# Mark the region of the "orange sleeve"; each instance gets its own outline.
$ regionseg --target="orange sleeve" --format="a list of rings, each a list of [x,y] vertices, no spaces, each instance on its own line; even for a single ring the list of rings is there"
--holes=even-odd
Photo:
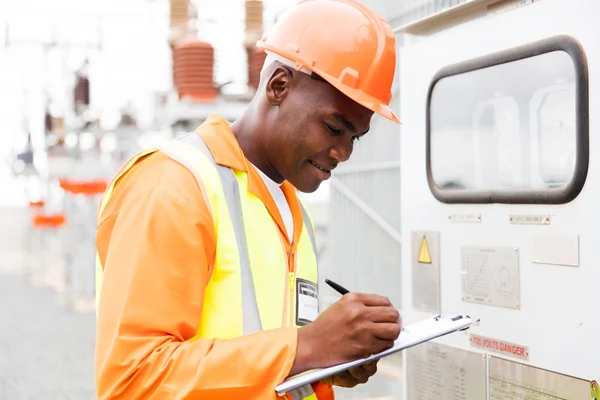
[[[317,396],[318,400],[334,400],[335,398],[335,394],[332,386],[328,384],[321,382],[316,382],[311,385],[316,396]]]
[[[152,400],[157,399],[276,399],[274,387],[285,379],[291,369],[295,356],[297,341],[297,329],[277,329],[230,340],[208,339],[189,341],[196,333],[202,314],[204,293],[210,262],[214,253],[214,232],[208,208],[191,173],[162,154],[156,153],[140,162],[119,181],[107,206],[100,217],[96,241],[99,256],[104,266],[104,277],[98,312],[95,370],[98,399]]]

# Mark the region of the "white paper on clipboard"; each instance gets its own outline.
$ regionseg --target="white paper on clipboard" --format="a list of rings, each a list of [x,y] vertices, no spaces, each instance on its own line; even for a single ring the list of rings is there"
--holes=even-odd
[[[392,348],[366,358],[345,363],[326,368],[312,370],[290,377],[276,387],[276,391],[279,396],[283,396],[287,392],[336,374],[343,371],[395,353],[405,349],[442,336],[454,332],[466,329],[471,326],[474,322],[471,317],[464,315],[460,315],[449,317],[439,315],[409,325],[404,328]]]

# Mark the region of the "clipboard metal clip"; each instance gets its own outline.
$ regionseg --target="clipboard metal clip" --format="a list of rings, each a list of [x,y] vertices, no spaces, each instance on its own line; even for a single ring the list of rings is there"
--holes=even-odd
[[[472,318],[468,315],[459,315],[461,314],[448,318],[454,322],[460,320],[464,318],[468,319]],[[464,328],[459,330],[460,331],[464,331],[468,330],[472,326],[479,326],[480,320],[478,319],[475,321],[470,325]],[[445,317],[441,314],[437,314],[437,315],[433,317],[433,320],[437,322],[444,318]]]
[[[478,320],[472,322],[472,324],[460,330],[461,331],[465,331],[469,329],[473,326],[479,326],[480,324],[480,319],[476,319]],[[471,317],[468,315],[465,316],[465,317],[470,319]]]

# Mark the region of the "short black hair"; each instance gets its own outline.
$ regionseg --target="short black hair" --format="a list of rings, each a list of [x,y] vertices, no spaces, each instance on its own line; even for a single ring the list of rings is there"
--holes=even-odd
[[[311,72],[311,75],[310,75],[312,79],[319,80],[317,81],[328,82],[319,75],[314,72]]]

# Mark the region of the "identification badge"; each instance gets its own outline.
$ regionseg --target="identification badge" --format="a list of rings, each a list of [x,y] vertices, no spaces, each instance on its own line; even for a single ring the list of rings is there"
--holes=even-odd
[[[297,287],[296,294],[296,325],[303,326],[312,322],[317,318],[319,313],[318,306],[318,295],[317,284],[297,277],[296,282]]]

